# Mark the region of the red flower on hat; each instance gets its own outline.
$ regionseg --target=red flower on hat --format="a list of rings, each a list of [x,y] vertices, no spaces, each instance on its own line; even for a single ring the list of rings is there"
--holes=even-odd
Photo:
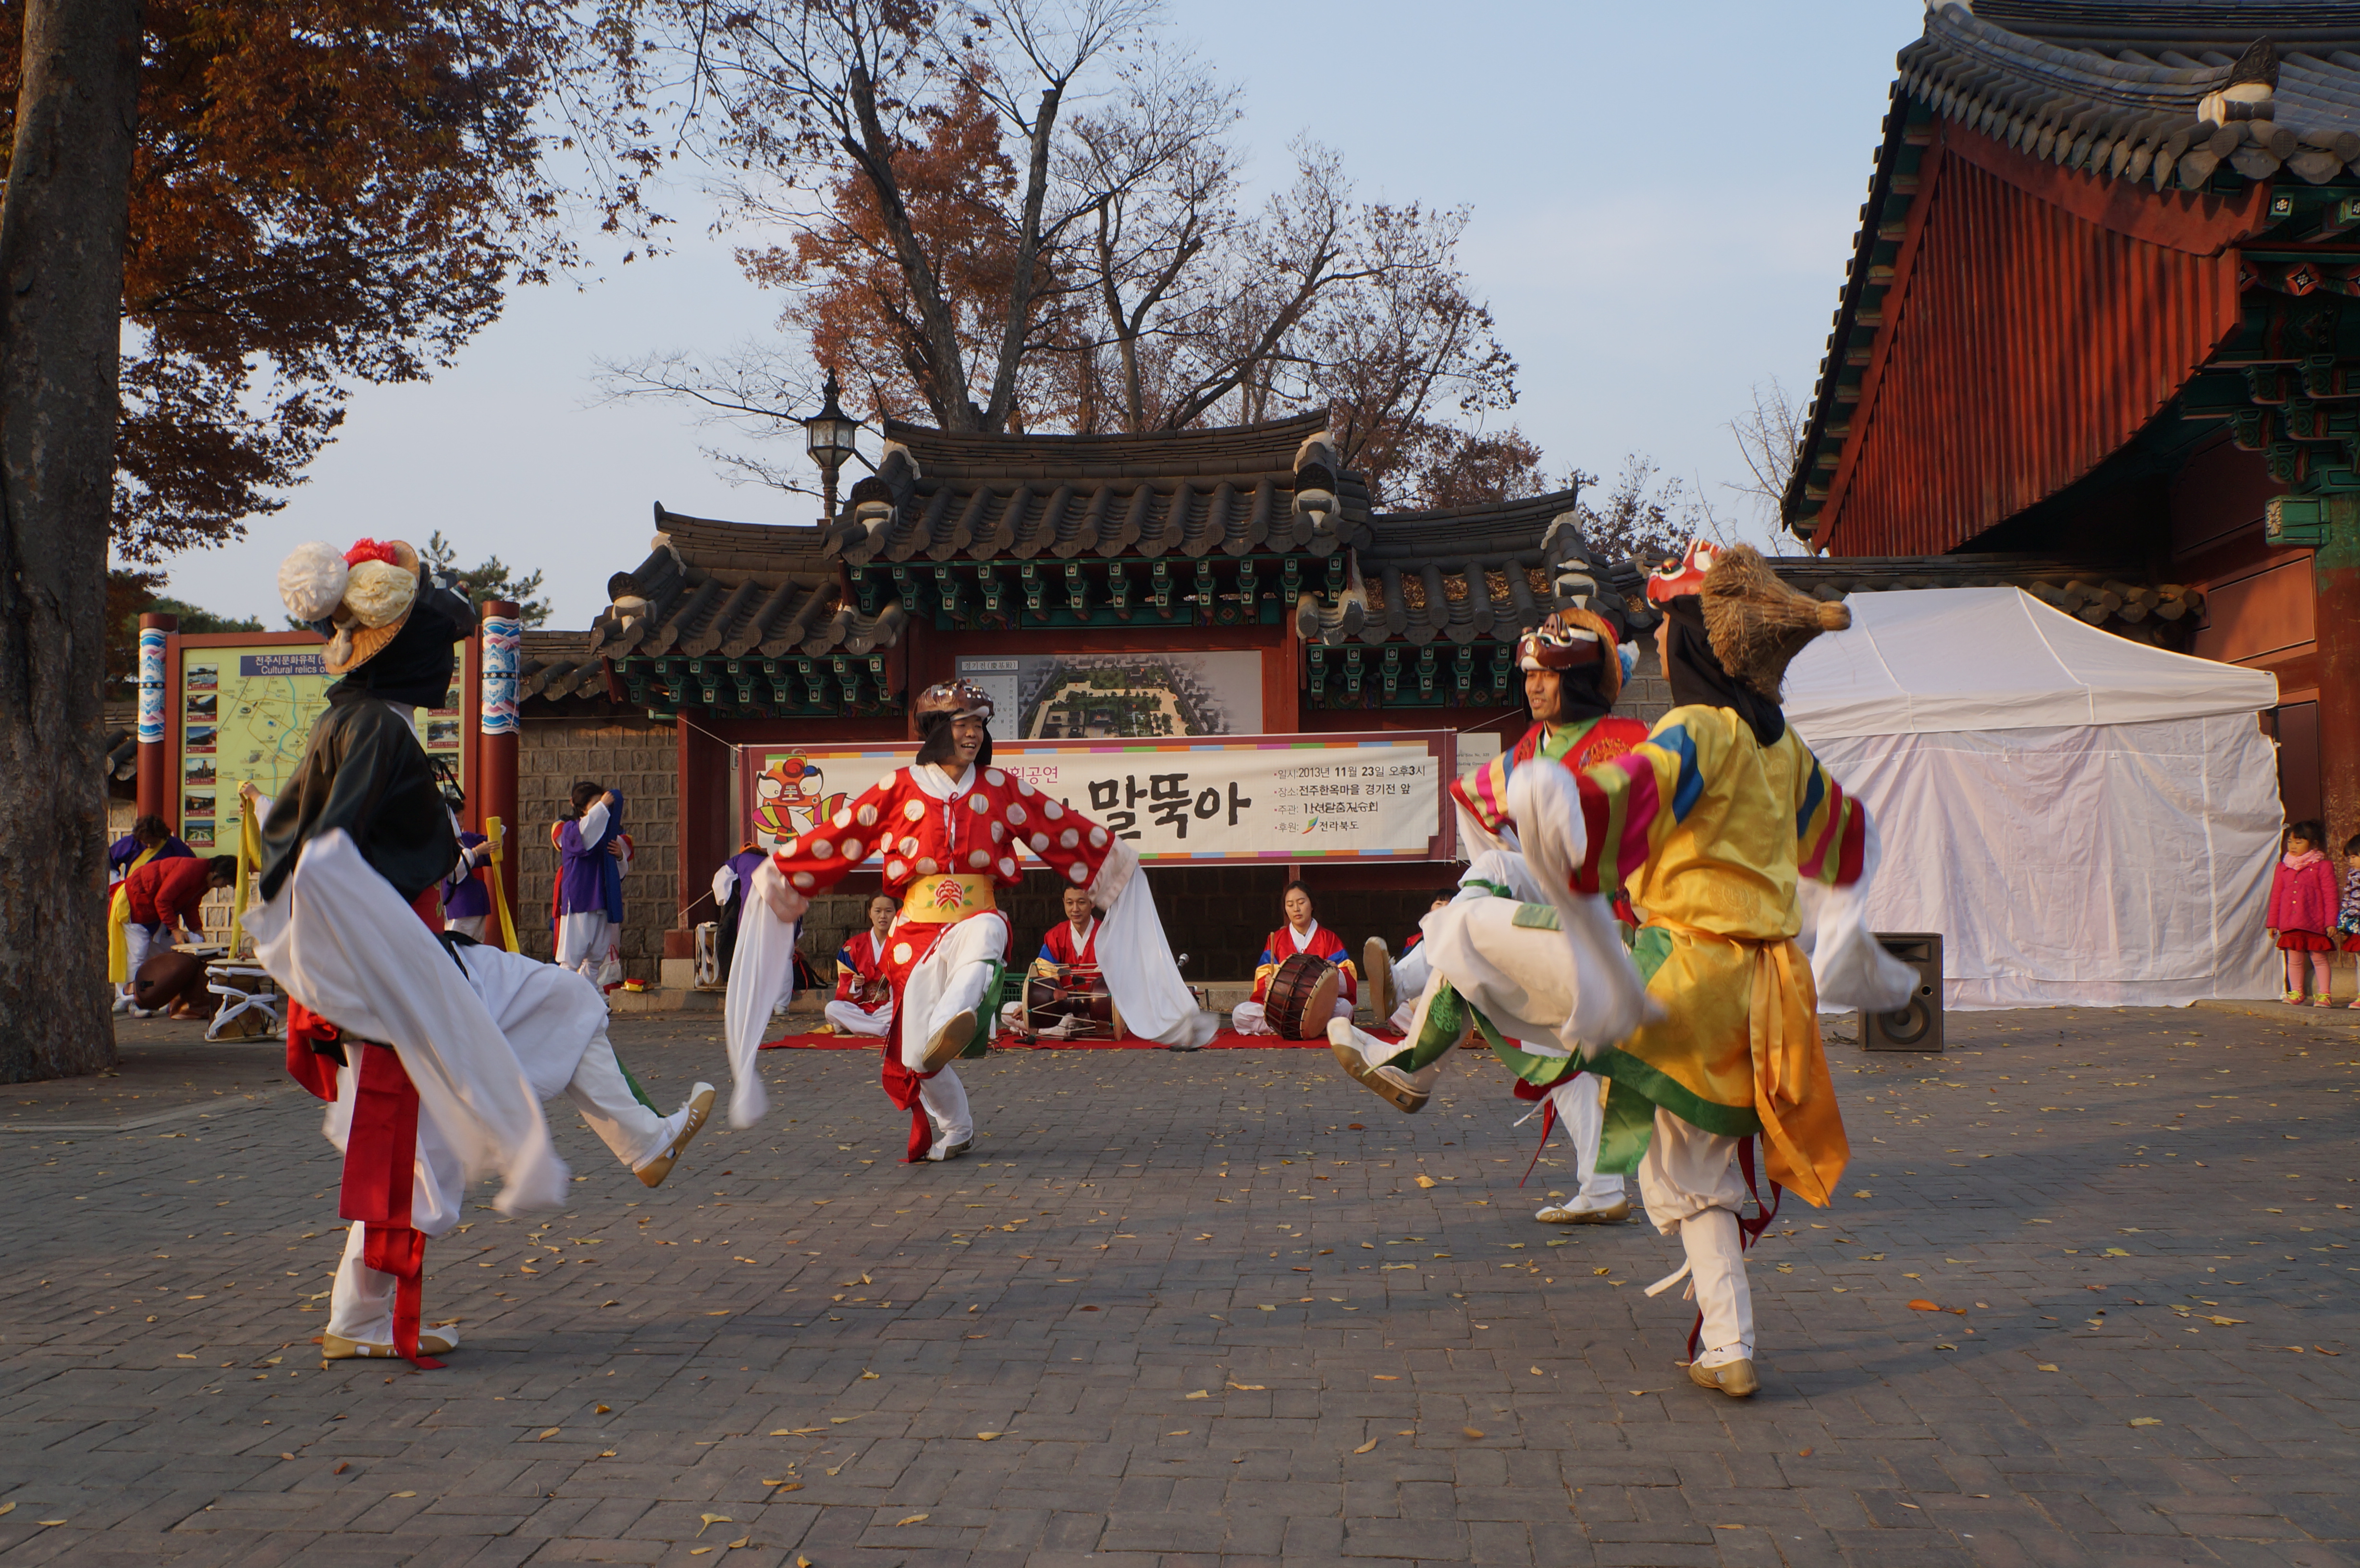
[[[344,559],[348,566],[356,565],[365,561],[374,561],[391,565],[399,565],[399,559],[392,544],[363,537],[345,553]]]

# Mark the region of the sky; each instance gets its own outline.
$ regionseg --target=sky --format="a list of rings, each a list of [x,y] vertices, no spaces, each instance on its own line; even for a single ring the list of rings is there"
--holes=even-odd
[[[1249,179],[1267,186],[1288,178],[1291,141],[1306,133],[1339,151],[1363,198],[1470,209],[1460,260],[1521,369],[1513,421],[1541,446],[1551,473],[1577,466],[1612,480],[1630,453],[1644,453],[1742,521],[1750,503],[1724,486],[1745,474],[1728,424],[1772,376],[1807,398],[1830,326],[1899,49],[1922,30],[1918,0],[1614,5],[1587,0],[1415,5],[1400,0],[1170,0],[1171,32],[1244,91]],[[768,523],[814,521],[811,500],[725,481],[702,449],[731,434],[697,429],[688,410],[658,401],[603,402],[595,365],[672,348],[712,352],[770,332],[781,300],[739,275],[732,248],[779,241],[772,233],[708,233],[709,202],[683,188],[661,203],[680,218],[668,255],[617,267],[607,251],[595,278],[525,290],[432,382],[355,390],[343,431],[277,515],[252,519],[243,540],[169,559],[169,594],[213,611],[284,625],[274,585],[277,563],[297,541],[445,534],[466,563],[490,554],[543,575],[552,628],[584,627],[605,604],[606,578],[638,564],[649,550],[654,503],[686,515]]]

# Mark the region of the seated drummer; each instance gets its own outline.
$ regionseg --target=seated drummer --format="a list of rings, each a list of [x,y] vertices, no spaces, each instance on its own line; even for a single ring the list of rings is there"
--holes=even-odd
[[[866,910],[869,927],[849,937],[837,953],[836,993],[824,1008],[825,1018],[836,1031],[883,1039],[890,1031],[895,1010],[890,981],[886,975],[887,939],[900,908],[894,898],[880,891],[870,898]]]
[[[1087,889],[1068,887],[1063,893],[1063,907],[1066,922],[1054,927],[1047,932],[1032,971],[1037,975],[1049,975],[1059,969],[1076,966],[1095,968],[1098,963],[1094,944],[1099,923]]]
[[[1284,903],[1286,923],[1270,935],[1256,971],[1255,987],[1251,999],[1236,1006],[1231,1016],[1232,1029],[1240,1034],[1276,1034],[1266,1018],[1265,1003],[1270,984],[1280,964],[1304,952],[1324,959],[1341,971],[1334,1007],[1334,1017],[1350,1018],[1357,996],[1357,973],[1341,939],[1319,924],[1315,917],[1313,901],[1305,884],[1297,879],[1287,884]],[[1306,1019],[1305,1024],[1315,1030],[1324,1028],[1326,1019]]]

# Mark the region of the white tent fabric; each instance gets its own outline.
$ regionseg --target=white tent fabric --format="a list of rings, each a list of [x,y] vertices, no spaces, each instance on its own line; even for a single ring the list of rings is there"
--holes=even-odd
[[[1788,670],[1785,713],[1832,773],[1873,812],[1885,841],[1885,869],[1868,898],[1873,930],[1943,933],[1946,1007],[1966,1008],[2056,1005],[2175,1006],[2204,998],[2275,996],[2278,965],[2262,924],[2280,818],[2274,755],[2254,715],[2278,700],[2274,676],[2145,647],[2095,629],[2010,587],[1850,594],[1852,629],[1816,639]]]

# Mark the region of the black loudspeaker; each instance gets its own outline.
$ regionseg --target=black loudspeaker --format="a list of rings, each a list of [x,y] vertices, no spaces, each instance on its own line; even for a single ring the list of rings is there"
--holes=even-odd
[[[1866,1051],[1942,1051],[1942,936],[1939,933],[1874,933],[1887,953],[1918,972],[1918,985],[1907,1002],[1898,1010],[1861,1014],[1861,1041]]]

